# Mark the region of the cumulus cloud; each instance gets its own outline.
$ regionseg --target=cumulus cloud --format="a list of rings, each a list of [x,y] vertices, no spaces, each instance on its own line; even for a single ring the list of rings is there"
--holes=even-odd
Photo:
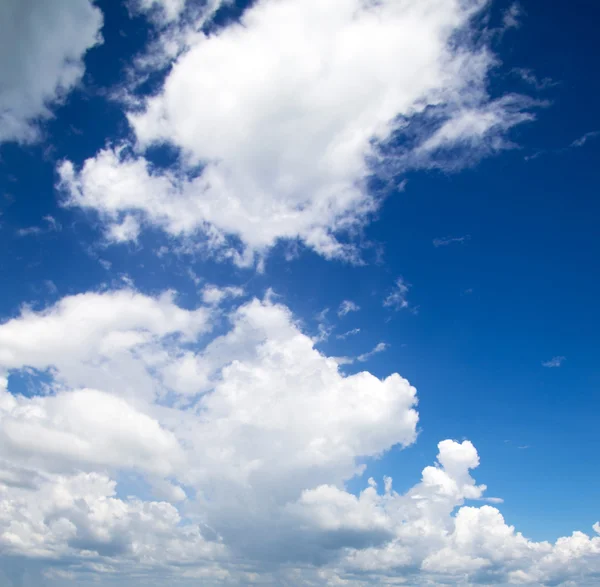
[[[87,50],[100,42],[99,32],[102,25],[102,13],[90,0],[74,2],[67,0],[5,0],[0,5],[0,78],[2,82],[0,90],[0,142],[9,141],[28,142],[36,140],[39,135],[38,120],[51,117],[51,106],[65,97],[80,80],[84,72],[83,58]]]
[[[495,506],[476,507],[467,501],[498,503],[470,474],[479,464],[479,454],[470,442],[441,441],[436,464],[423,469],[421,481],[402,495],[393,490],[393,479],[385,477],[381,488],[372,478],[358,494],[348,492],[346,482],[363,474],[365,457],[376,457],[395,446],[414,443],[417,431],[416,390],[397,373],[380,380],[366,371],[347,376],[339,371],[337,361],[318,351],[287,308],[268,299],[243,302],[225,315],[230,326],[206,343],[206,334],[214,321],[224,316],[209,295],[206,306],[190,311],[177,306],[173,292],[152,298],[129,289],[69,296],[43,311],[24,308],[18,316],[0,325],[0,554],[7,570],[19,555],[41,564],[40,585],[108,573],[132,584],[149,574],[175,585],[198,579],[207,585],[246,584],[388,584],[393,576],[417,585],[452,583],[468,578],[469,584],[582,584],[600,570],[600,540],[578,532],[553,544],[531,542],[506,523]],[[26,397],[11,391],[11,376],[30,367],[39,375],[39,389]],[[148,484],[143,498],[127,484],[131,474]]]
[[[369,175],[391,169],[393,175],[415,167],[460,166],[508,145],[503,136],[513,126],[531,118],[529,101],[513,95],[491,100],[486,89],[487,76],[497,61],[489,48],[471,44],[473,18],[486,4],[481,0],[426,0],[366,2],[359,0],[318,1],[264,0],[251,5],[237,23],[206,33],[185,34],[184,49],[173,50],[173,64],[160,91],[127,115],[136,138],[135,144],[107,148],[78,166],[66,160],[58,169],[67,204],[97,212],[105,223],[107,235],[115,241],[113,226],[121,226],[124,218],[135,217],[142,227],[159,227],[171,236],[192,238],[245,266],[252,263],[281,239],[302,243],[326,257],[355,261],[360,257],[352,239],[382,202],[366,188]],[[182,156],[175,170],[156,169],[146,157],[146,148],[160,143],[175,146]],[[175,2],[170,10],[177,15],[181,3]]]

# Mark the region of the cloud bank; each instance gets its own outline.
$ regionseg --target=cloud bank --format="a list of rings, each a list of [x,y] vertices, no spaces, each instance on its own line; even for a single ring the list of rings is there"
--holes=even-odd
[[[223,308],[208,294],[205,305],[192,309],[180,308],[172,291],[153,297],[128,289],[72,295],[39,312],[24,308],[18,316],[0,325],[0,554],[9,570],[24,556],[44,568],[37,584],[62,584],[70,578],[83,585],[90,573],[118,574],[123,584],[133,584],[147,574],[176,585],[195,578],[207,585],[264,584],[386,584],[401,577],[413,584],[434,585],[467,580],[467,584],[584,584],[600,571],[600,540],[578,532],[553,544],[531,542],[506,523],[496,507],[464,504],[485,501],[485,488],[470,475],[480,460],[471,442],[441,441],[436,464],[425,468],[420,481],[404,495],[394,491],[392,479],[366,480],[359,495],[348,492],[347,482],[363,475],[365,458],[376,458],[395,447],[410,446],[417,436],[416,390],[397,373],[380,379],[366,371],[344,376],[336,360],[319,352],[286,306],[258,298]],[[35,377],[36,388],[25,396],[11,389],[24,369]],[[223,334],[208,334],[225,320]]]

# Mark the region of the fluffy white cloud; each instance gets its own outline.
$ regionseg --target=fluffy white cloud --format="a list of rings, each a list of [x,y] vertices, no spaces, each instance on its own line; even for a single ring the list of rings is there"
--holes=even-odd
[[[450,157],[453,167],[507,145],[502,138],[507,129],[532,117],[522,110],[531,105],[512,95],[491,102],[486,91],[486,78],[496,59],[488,49],[474,48],[468,40],[473,16],[486,4],[481,0],[425,0],[365,2],[361,0],[337,0],[324,3],[319,0],[261,0],[245,11],[241,22],[207,34],[185,35],[185,51],[179,51],[160,93],[146,100],[141,110],[128,113],[137,141],[137,154],[124,147],[103,150],[78,168],[68,161],[60,165],[61,186],[70,205],[97,211],[107,225],[107,235],[118,241],[123,240],[123,219],[135,216],[140,224],[163,228],[169,235],[203,238],[208,248],[232,257],[237,264],[251,264],[256,254],[262,255],[280,239],[298,240],[328,258],[356,259],[357,249],[338,237],[358,230],[381,203],[366,188],[366,179],[376,169],[391,167],[396,174],[414,167],[441,165],[458,146],[464,155]],[[144,157],[145,148],[156,143],[169,143],[182,150],[178,170],[156,170]],[[383,143],[392,154],[384,155],[379,146]]]
[[[338,370],[338,362],[317,350],[286,307],[266,299],[248,301],[229,311],[229,329],[206,343],[206,331],[222,314],[212,293],[205,299],[209,306],[190,311],[177,306],[173,293],[152,297],[124,290],[70,296],[44,311],[23,310],[19,316],[0,325],[0,552],[8,570],[19,555],[61,564],[44,570],[37,584],[63,583],[69,576],[84,585],[86,576],[108,573],[132,584],[149,573],[171,584],[200,579],[205,585],[268,584],[360,585],[389,583],[395,576],[419,586],[449,583],[558,585],[572,580],[583,586],[600,570],[600,538],[577,533],[554,544],[531,542],[507,525],[496,507],[465,505],[466,500],[484,501],[485,488],[470,476],[480,459],[471,442],[441,441],[436,465],[424,468],[421,481],[403,495],[393,491],[391,479],[385,478],[381,492],[373,479],[358,496],[347,492],[346,482],[364,471],[361,460],[416,440],[416,390],[396,373],[380,380],[367,372],[346,376]],[[28,398],[12,391],[12,376],[27,367],[38,369],[39,390]]]
[[[0,5],[0,77],[2,81],[0,89],[0,142],[11,141],[28,142],[36,139],[38,135],[37,120],[51,116],[50,107],[66,95],[80,80],[84,72],[83,57],[87,50],[100,42],[99,32],[102,25],[102,13],[90,0],[73,1],[69,0],[4,0]]]
[[[64,298],[55,305],[38,313],[25,306],[20,316],[4,323],[0,328],[0,369],[19,369],[28,367],[42,371],[51,370],[59,382],[71,388],[88,387],[117,393],[134,400],[139,397],[152,397],[158,390],[155,380],[147,370],[154,363],[163,361],[164,347],[174,340],[191,341],[211,328],[210,310],[205,308],[188,311],[174,304],[174,294],[168,291],[155,299],[130,290],[121,290],[101,293],[88,293]]]
[[[187,560],[208,561],[223,549],[218,542],[208,542],[203,538],[198,525],[182,523],[182,518],[174,506],[165,502],[144,502],[134,498],[120,499],[116,496],[116,483],[104,474],[94,473],[80,473],[69,476],[61,475],[46,475],[30,488],[0,484],[0,552],[5,555],[18,555],[33,558],[75,560],[74,569],[85,574],[122,571],[127,571],[127,560],[144,561],[146,565],[173,563],[185,564]]]
[[[218,304],[229,297],[237,298],[244,294],[243,288],[231,286],[220,288],[212,284],[207,284],[202,291],[202,298],[204,303],[212,305],[213,304]]]
[[[163,22],[171,22],[178,19],[185,8],[186,0],[137,0],[136,8],[140,11],[148,13],[158,12],[159,19]]]
[[[162,429],[154,419],[136,410],[123,400],[108,393],[89,389],[61,392],[54,396],[27,398],[20,396],[15,397],[6,392],[0,392],[0,455],[18,454],[24,462],[48,469],[65,469],[109,466],[132,469],[139,469],[164,476],[171,474],[175,468],[181,467],[184,461],[182,451],[174,435]]]

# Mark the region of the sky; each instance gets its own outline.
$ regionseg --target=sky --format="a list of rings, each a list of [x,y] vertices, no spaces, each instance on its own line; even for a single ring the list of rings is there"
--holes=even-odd
[[[600,207],[597,6],[588,0],[492,0],[127,0],[2,0],[0,8],[0,582],[3,587],[219,585],[594,586],[600,581],[599,364],[600,284],[598,230]]]

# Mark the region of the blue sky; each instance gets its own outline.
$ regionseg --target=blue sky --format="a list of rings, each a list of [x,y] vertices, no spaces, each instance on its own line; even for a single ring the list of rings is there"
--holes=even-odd
[[[0,517],[0,556],[5,560],[7,585],[136,584],[136,573],[166,573],[170,584],[379,584],[403,577],[412,585],[593,585],[599,575],[599,321],[598,218],[600,120],[595,32],[598,10],[589,2],[382,2],[370,8],[357,0],[337,0],[321,12],[316,3],[283,0],[224,5],[160,0],[126,4],[99,1],[72,15],[68,2],[58,2],[46,15],[43,2],[29,0],[30,19],[9,1],[0,13],[15,29],[0,48],[28,57],[0,61],[8,86],[0,103],[0,392],[4,432],[0,489],[13,514]],[[114,498],[134,518],[139,506],[182,518],[170,530],[153,518],[141,531],[133,522],[124,530],[91,514],[112,490],[84,490],[87,513],[58,507],[52,488],[114,483]],[[413,520],[405,504],[419,494],[427,503],[444,503],[440,517],[422,518],[433,527],[447,529],[444,540],[429,535],[413,552],[397,519]],[[139,531],[174,541],[168,560],[147,549],[147,561],[132,546]],[[340,457],[309,466],[295,456],[319,442],[332,442]],[[569,542],[567,561],[538,543],[569,537],[575,530],[586,533],[579,555]],[[482,516],[461,534],[472,536],[465,547],[453,539],[466,516]],[[380,383],[395,372],[416,388],[418,406],[409,401],[408,383]],[[481,546],[476,533],[505,536],[504,542]],[[206,424],[205,436],[189,436],[194,416]],[[446,481],[430,482],[424,468],[433,465]],[[482,517],[500,510],[508,527]],[[350,413],[341,423],[319,413]],[[71,530],[59,531],[51,524],[57,515]],[[111,428],[111,413],[131,414]],[[363,492],[375,478],[379,498]],[[392,477],[395,494],[384,491],[384,477]],[[255,413],[248,429],[237,429],[248,413]],[[80,448],[72,453],[60,431]],[[527,552],[514,531],[530,540]],[[346,300],[357,309],[341,313]]]

